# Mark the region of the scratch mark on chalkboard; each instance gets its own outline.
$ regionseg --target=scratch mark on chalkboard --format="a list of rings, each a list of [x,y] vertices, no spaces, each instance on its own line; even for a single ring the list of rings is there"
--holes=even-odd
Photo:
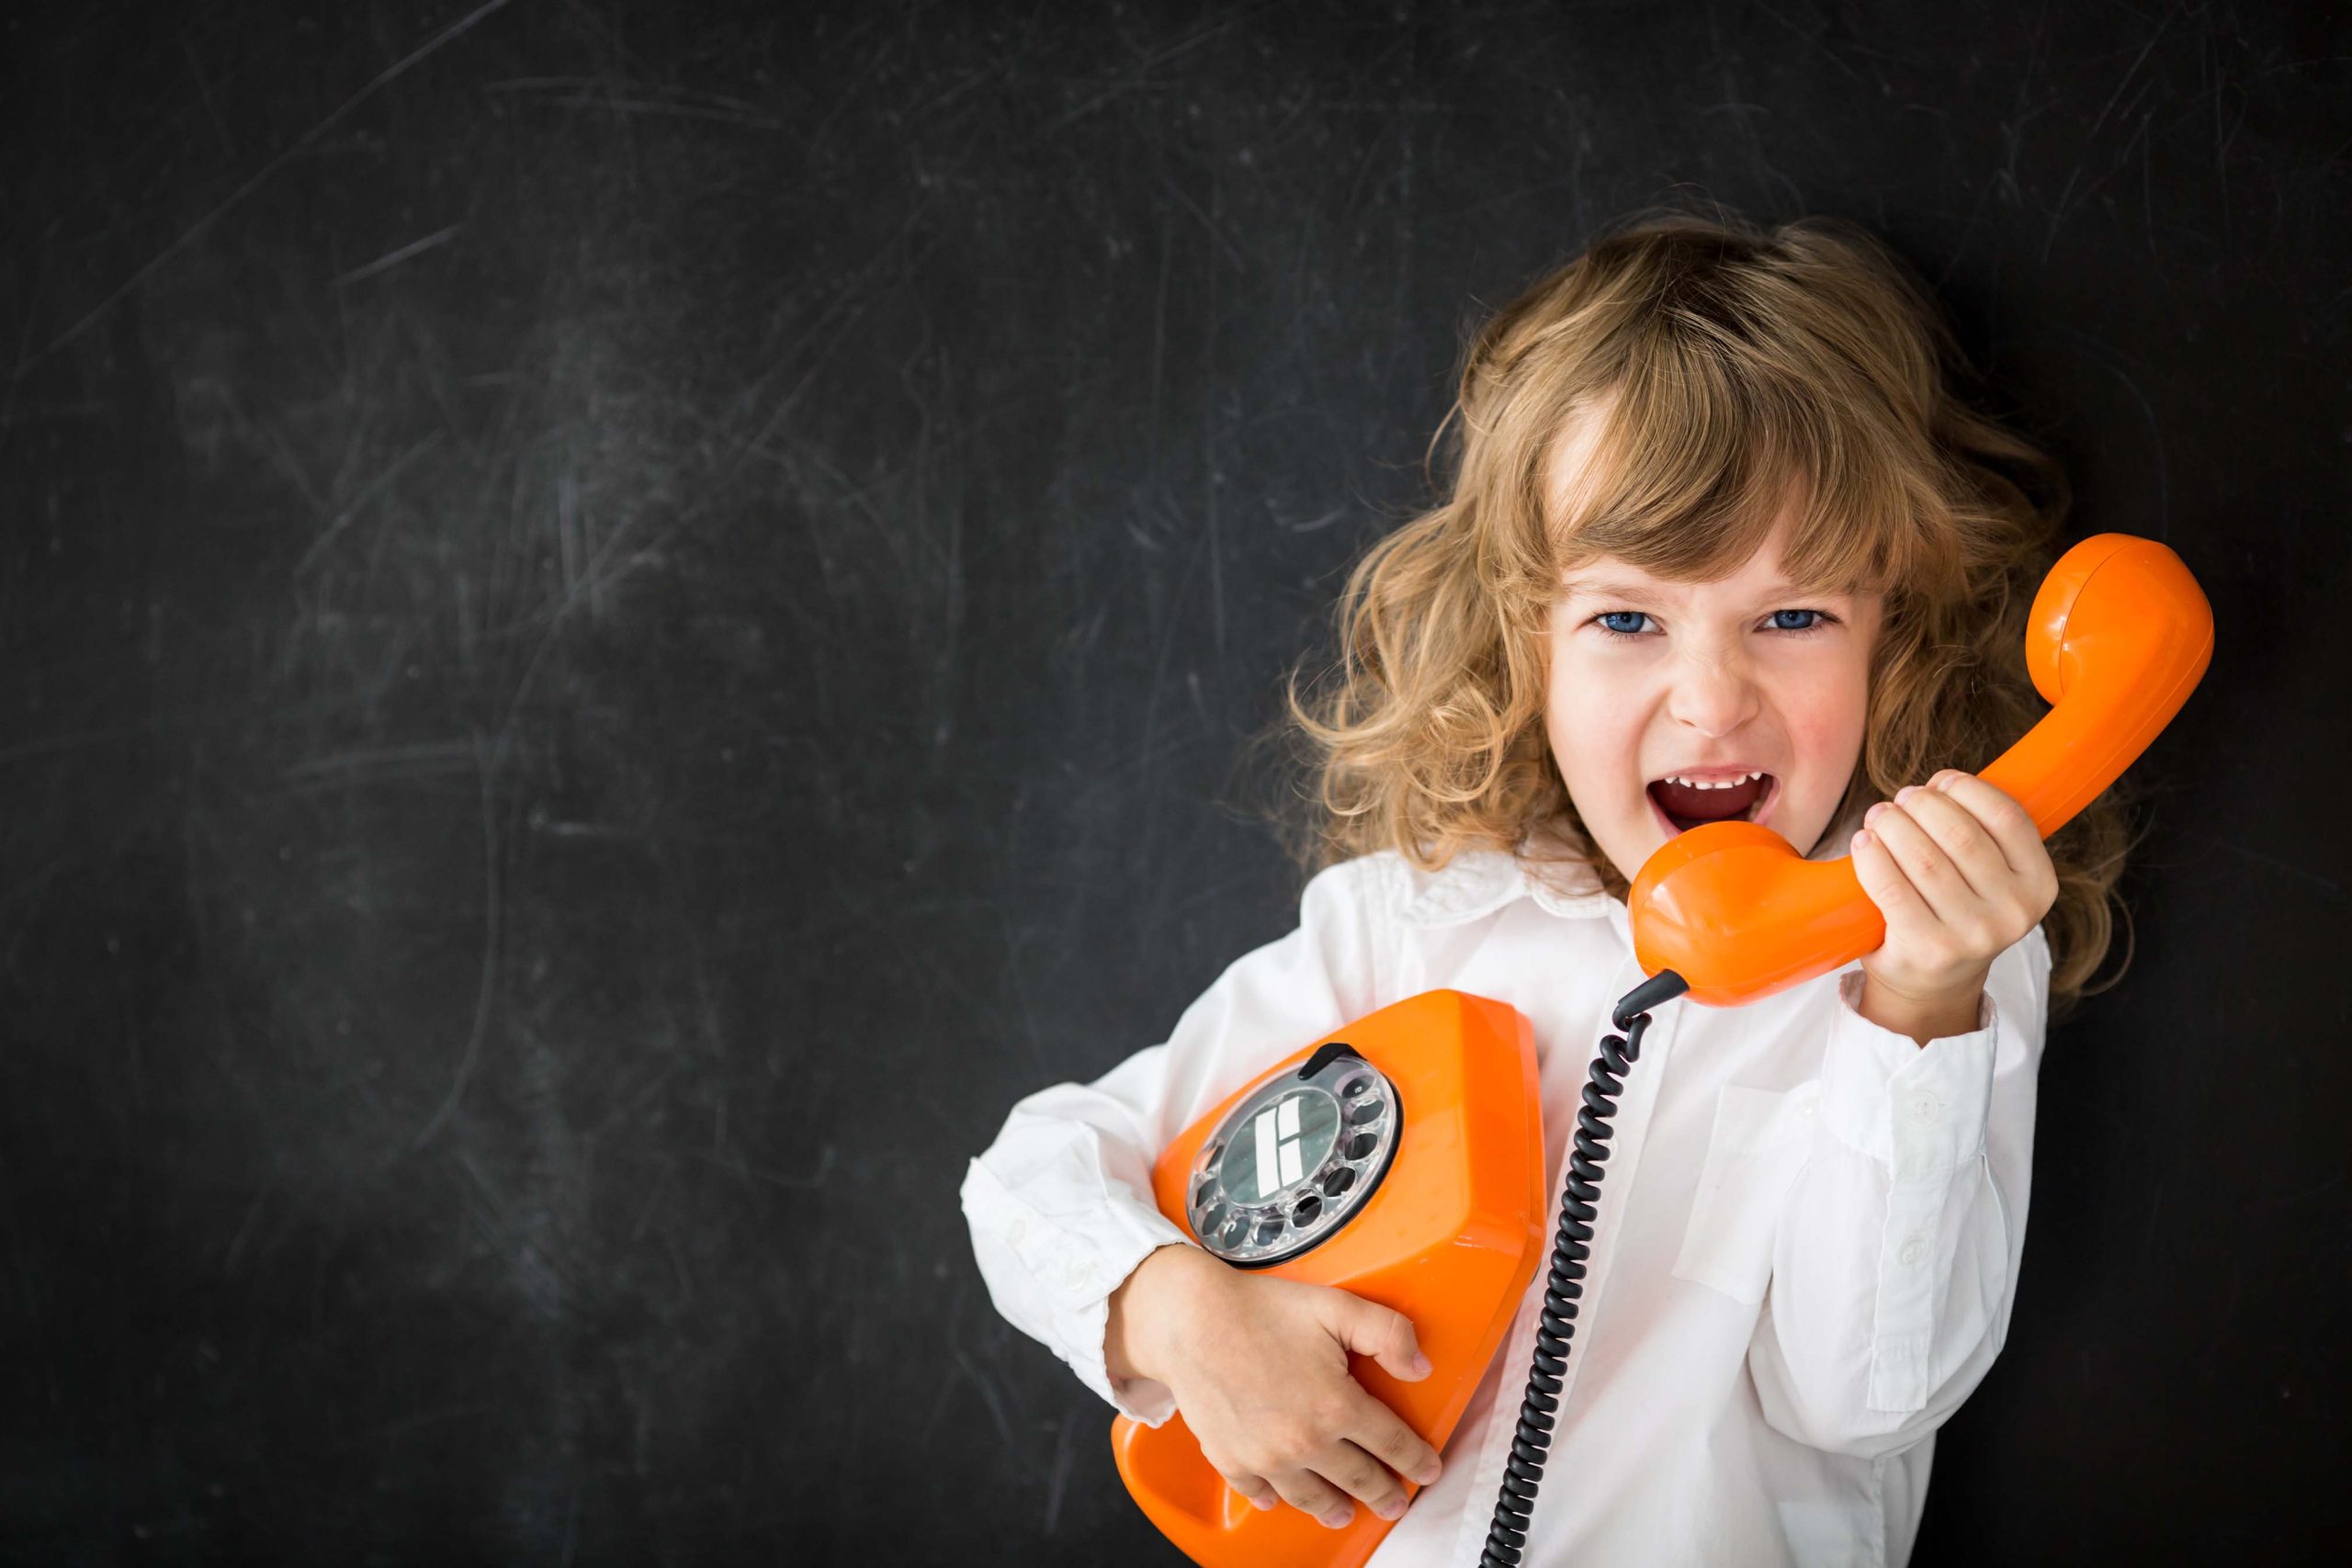
[[[355,749],[301,760],[286,768],[280,777],[294,784],[317,784],[345,787],[392,778],[428,778],[469,770],[479,763],[471,742],[425,742],[399,746]]]
[[[481,795],[485,880],[483,949],[475,1010],[468,1040],[446,1100],[411,1143],[411,1151],[422,1149],[456,1112],[478,1061],[498,976],[501,916],[499,844],[493,796],[494,759],[485,757],[481,759]]]
[[[1816,34],[1807,33],[1770,6],[1758,0],[1750,0],[1755,8],[1767,16],[1813,48],[1815,51],[1842,71],[1851,79],[1860,81],[1860,73],[1837,55],[1823,38]]]
[[[960,1345],[954,1348],[954,1358],[960,1369],[978,1391],[994,1425],[1004,1451],[1012,1451],[1016,1445],[1011,1423],[1004,1407],[1002,1395],[985,1370],[971,1358]]]
[[[2018,88],[2012,118],[1999,121],[2007,158],[1996,181],[2008,206],[2022,206],[2023,192],[2018,168],[2025,124],[2059,100],[2054,97],[2030,110],[2025,105],[2036,71],[2041,64],[2048,8],[2046,3],[2038,8],[2033,35],[2028,45],[2027,59],[2018,76]]]
[[[10,378],[18,379],[79,336],[121,299],[175,257],[216,220],[240,203],[359,105],[507,4],[510,0],[491,0],[379,73],[351,97],[269,160],[264,166],[105,298],[69,329],[31,358],[18,361]]]
[[[2260,864],[2316,885],[2334,897],[2342,898],[2345,890],[2340,884],[2313,871],[2233,841],[2214,837],[2186,827],[2173,827],[2171,830],[2186,838],[2222,849]]]
[[[436,429],[399,457],[364,488],[335,517],[330,525],[294,565],[288,576],[298,580],[311,569],[337,536],[361,513],[365,507],[418,457],[439,444],[443,433]]]
[[[143,723],[65,732],[0,748],[0,763],[119,740],[131,739],[145,735],[151,727]]]
[[[228,1249],[220,1269],[224,1275],[233,1273],[254,1228],[265,1203],[274,1190],[266,1185],[254,1197]]]
[[[1161,186],[1198,220],[1201,226],[1225,253],[1237,269],[1247,269],[1247,258],[1216,220],[1161,170],[1154,172]],[[1215,176],[1212,173],[1213,200],[1215,197]],[[1213,330],[1214,310],[1209,312]]]
[[[1059,1424],[1052,1471],[1049,1478],[1046,1503],[1045,1529],[1049,1536],[1056,1532],[1059,1509],[1074,1457],[1073,1435],[1078,1423],[1065,1416]]]
[[[235,146],[210,92],[209,83],[191,42],[183,35],[183,47],[207,111],[214,125],[224,152],[232,160],[236,155]]]
[[[740,1149],[720,1153],[714,1151],[689,1151],[690,1157],[719,1167],[738,1176],[791,1190],[820,1190],[827,1186],[837,1157],[837,1146],[829,1143],[823,1145],[810,1173],[804,1176],[794,1176],[749,1164],[742,1158]]]
[[[525,102],[553,107],[605,109],[617,113],[703,119],[763,130],[785,130],[784,122],[743,100],[687,87],[633,82],[625,77],[552,77],[508,79],[484,85],[483,91],[514,93]],[[646,97],[628,98],[616,96],[628,89],[704,98],[708,105]],[[528,90],[551,86],[580,88],[570,96],[555,96]]]
[[[832,333],[810,355],[799,379],[779,400],[757,430],[736,447],[719,476],[721,479],[732,479],[745,456],[763,448],[766,441],[794,409],[831,355],[882,295],[865,288],[867,282],[913,230],[933,197],[927,192],[911,202],[898,229],[876,247],[872,255],[835,290],[815,322],[798,336],[797,344],[807,344],[830,324],[836,312],[846,312]],[[747,399],[757,396],[762,385],[789,363],[789,355],[771,367],[743,395]],[[910,262],[918,263],[942,242],[935,240]]]
[[[340,287],[362,280],[389,269],[412,257],[447,243],[465,228],[461,221],[394,250],[377,259],[333,279],[334,286]]]
[[[1162,475],[1161,454],[1162,400],[1168,299],[1173,221],[1162,221],[1159,263],[1153,326],[1148,428],[1150,433],[1150,483],[1153,493],[1159,492]]]
[[[1238,8],[1223,18],[1135,64],[1132,75],[1113,79],[1103,89],[1040,126],[1022,145],[1023,149],[1121,95],[1158,85],[1148,79],[1150,72],[1221,37],[1251,14],[1269,8],[1282,0],[1268,0],[1263,4]]]
[[[560,1556],[560,1568],[570,1568],[575,1559],[585,1490],[584,1483],[575,1483],[568,1506],[565,1531]]]
[[[2171,24],[2174,17],[2168,16],[2156,28],[2125,72],[2084,137],[2083,152],[2060,195],[2052,211],[2051,223],[2042,251],[2042,261],[2046,263],[2077,176],[2099,131],[2121,97],[2124,90]]]
[[[447,1421],[496,1414],[503,1407],[495,1403],[476,1402],[428,1408],[368,1428],[338,1446],[347,1448],[360,1443],[389,1439]]]
[[[2278,1200],[2272,1207],[2281,1207],[2306,1200],[2344,1186],[2347,1178],[2344,1172],[2339,1173],[2313,1186]]]
[[[2150,431],[2157,503],[2155,537],[2168,540],[2168,467],[2161,426],[2155,412],[2139,383],[2111,357],[2107,346],[2086,333],[2069,328],[2059,328],[2059,335],[2080,345],[2089,356],[2120,380],[2137,404]]]

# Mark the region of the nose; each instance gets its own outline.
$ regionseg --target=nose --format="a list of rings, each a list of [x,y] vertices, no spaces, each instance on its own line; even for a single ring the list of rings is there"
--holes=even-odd
[[[1734,733],[1756,716],[1760,703],[1757,687],[1738,655],[1695,649],[1679,664],[1668,708],[1670,717],[1713,739]]]

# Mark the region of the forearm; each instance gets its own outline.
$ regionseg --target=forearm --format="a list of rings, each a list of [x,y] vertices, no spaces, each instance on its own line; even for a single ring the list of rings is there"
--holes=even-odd
[[[1194,1246],[1173,1244],[1161,1247],[1143,1259],[1109,1297],[1103,1351],[1106,1369],[1112,1376],[1124,1381],[1143,1378],[1161,1381],[1151,1330],[1162,1323],[1170,1292],[1181,1287],[1184,1273],[1214,1260]]]

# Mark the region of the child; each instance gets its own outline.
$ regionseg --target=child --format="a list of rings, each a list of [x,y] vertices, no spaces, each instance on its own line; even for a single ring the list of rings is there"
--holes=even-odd
[[[2096,803],[2045,847],[2016,802],[1973,775],[2039,716],[2022,660],[2024,620],[2066,501],[2053,464],[1960,400],[1965,363],[1920,286],[1866,233],[1830,220],[1774,229],[1668,212],[1623,223],[1502,310],[1474,340],[1459,386],[1458,474],[1444,502],[1377,544],[1351,574],[1340,610],[1340,678],[1290,716],[1318,753],[1321,859],[1292,934],[1238,959],[1156,1044],[1090,1084],[1057,1084],[1022,1100],[961,1188],[978,1262],[997,1307],[1122,1412],[1155,1426],[1181,1408],[1208,1459],[1241,1495],[1346,1525],[1358,1505],[1395,1518],[1372,1568],[1464,1568],[1480,1560],[1524,1389],[1544,1272],[1441,1457],[1348,1374],[1350,1350],[1405,1379],[1425,1374],[1408,1319],[1343,1292],[1227,1267],[1157,1211],[1148,1170],[1167,1142],[1272,1062],[1395,1000],[1441,986],[1507,1001],[1531,1021],[1539,1056],[1552,1226],[1579,1091],[1612,1002],[1638,982],[1623,894],[1651,852],[1700,819],[1748,818],[1816,859],[1847,854],[1888,926],[1885,943],[1853,965],[1744,1008],[1662,1007],[1622,1095],[1561,1406],[1523,1557],[1533,1564],[1903,1564],[1913,1549],[1937,1428],[1979,1382],[2005,1339],[2022,1252],[2038,1064],[2050,997],[2075,997],[2107,949],[2122,822],[2112,798]]]

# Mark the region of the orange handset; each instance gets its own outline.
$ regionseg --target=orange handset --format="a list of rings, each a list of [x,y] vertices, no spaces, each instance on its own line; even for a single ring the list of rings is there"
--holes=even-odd
[[[2020,802],[2047,839],[2122,773],[2174,716],[2207,670],[2214,645],[2211,609],[2179,557],[2161,543],[2119,533],[2087,537],[2066,552],[2044,581],[2030,610],[2026,649],[2030,677],[2052,711],[1979,775]],[[1744,822],[1701,824],[1654,852],[1636,878],[1628,900],[1637,961],[1646,975],[1672,969],[1689,981],[1690,998],[1713,1006],[1739,1006],[1835,969],[1877,948],[1884,939],[1884,920],[1860,887],[1849,858],[1807,862],[1772,830]]]
[[[1152,1177],[1160,1211],[1227,1263],[1346,1290],[1411,1317],[1433,1371],[1417,1383],[1397,1382],[1367,1358],[1351,1357],[1351,1372],[1442,1450],[1521,1303],[1542,1254],[1544,1143],[1532,1030],[1507,1003],[1433,990],[1382,1009],[1276,1065],[1196,1122],[1159,1156]],[[2108,533],[2078,543],[2053,567],[2032,604],[2026,647],[2031,679],[2053,710],[1980,775],[2022,803],[2046,838],[2110,784],[2177,713],[2211,663],[2211,610],[2191,574],[2164,544]],[[1645,976],[1678,975],[1697,1002],[1740,1006],[1835,969],[1879,946],[1885,926],[1845,859],[1810,863],[1769,828],[1723,821],[1683,831],[1650,856],[1627,899],[1636,957]],[[1360,1506],[1351,1526],[1333,1531],[1284,1503],[1263,1512],[1231,1492],[1177,1415],[1155,1428],[1118,1416],[1113,1423],[1114,1457],[1132,1495],[1169,1539],[1203,1568],[1359,1568],[1392,1525]]]

